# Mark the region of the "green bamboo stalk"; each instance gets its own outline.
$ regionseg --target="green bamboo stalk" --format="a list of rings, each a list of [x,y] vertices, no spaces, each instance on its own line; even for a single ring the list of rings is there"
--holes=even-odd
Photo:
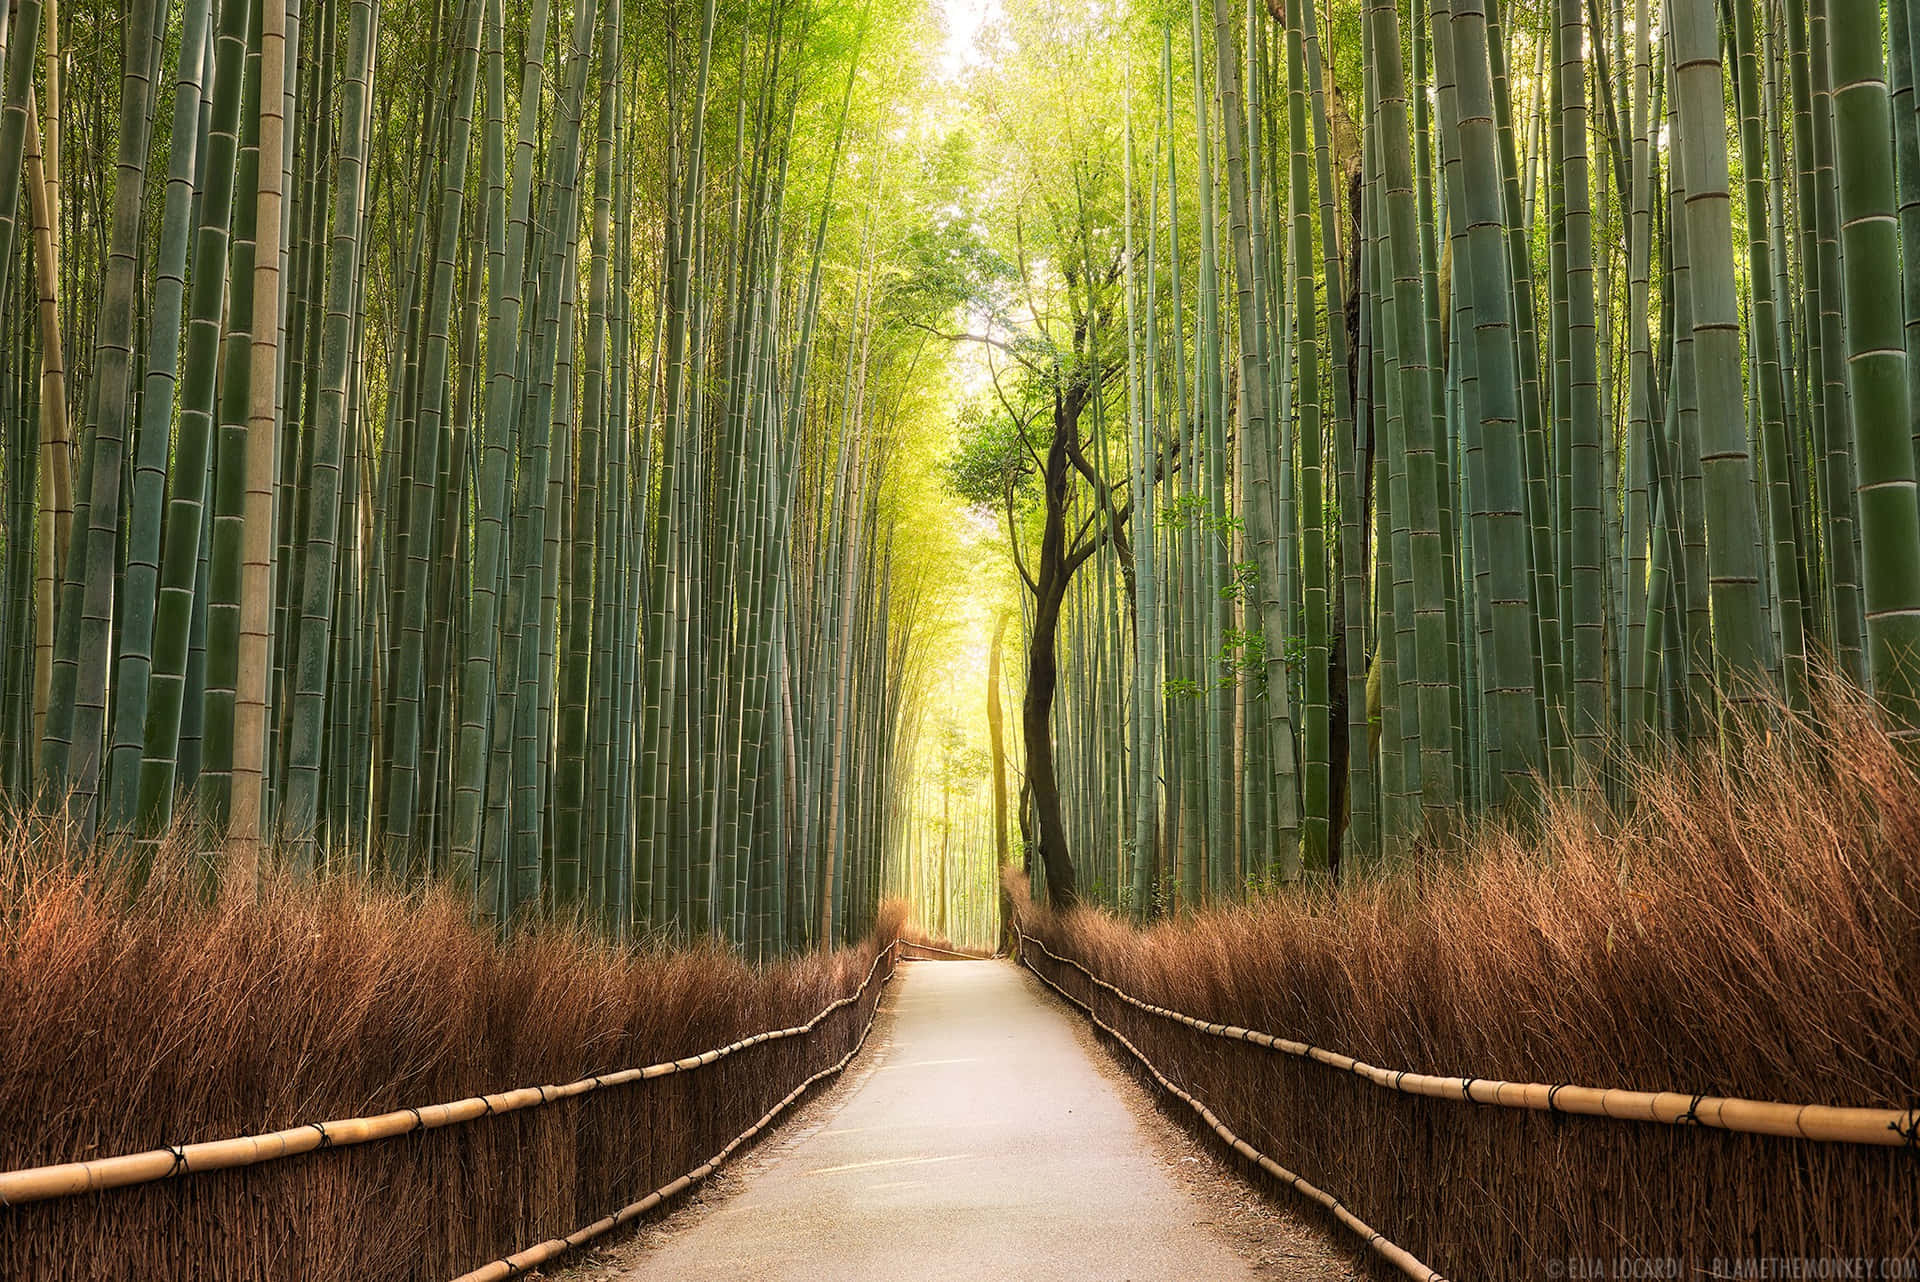
[[[1706,491],[1707,557],[1715,658],[1731,682],[1724,695],[1736,715],[1761,696],[1750,680],[1762,678],[1771,665],[1771,631],[1758,558],[1759,522],[1746,429],[1739,314],[1733,265],[1724,90],[1714,6],[1704,0],[1668,0],[1674,53],[1674,91],[1679,127],[1675,168],[1683,171],[1687,197],[1684,212],[1688,258],[1700,457]]]
[[[1601,508],[1603,491],[1598,336],[1596,328],[1590,183],[1581,0],[1557,0],[1558,67],[1565,223],[1570,409],[1570,491],[1562,505],[1571,511],[1570,539],[1571,727],[1577,770],[1588,781],[1598,769],[1607,731],[1605,665],[1604,525]]]
[[[55,655],[56,671],[69,661],[76,665],[71,693],[71,745],[64,771],[69,811],[83,835],[91,833],[98,817],[98,793],[106,724],[108,668],[114,651],[113,619],[123,474],[132,411],[136,280],[145,205],[145,177],[150,127],[152,46],[156,32],[164,32],[168,13],[163,3],[137,3],[129,13],[124,32],[126,57],[122,83],[116,183],[90,397],[94,407],[87,471],[92,483],[87,506],[89,527],[70,550],[70,576],[78,572],[85,581],[74,655]]]
[[[1768,509],[1775,623],[1784,692],[1791,707],[1807,707],[1806,662],[1788,441],[1766,192],[1766,159],[1762,149],[1759,72],[1753,0],[1731,0],[1736,68],[1736,89],[1741,118],[1741,154],[1748,242],[1748,278],[1752,315],[1749,329],[1753,368],[1749,377],[1761,426],[1759,443],[1764,464]]]
[[[349,363],[355,347],[354,298],[360,291],[361,242],[367,179],[367,146],[376,53],[373,0],[351,0],[342,108],[340,155],[333,188],[335,204],[331,250],[327,265],[319,389],[306,487],[308,495],[302,574],[303,595],[294,642],[291,721],[283,824],[294,868],[302,873],[316,867],[322,754],[325,743],[329,666],[335,635],[336,575],[341,557],[342,473],[345,465]]]
[[[1516,364],[1505,214],[1491,75],[1488,66],[1486,13],[1477,0],[1456,0],[1449,8],[1459,116],[1455,129],[1465,196],[1466,262],[1456,252],[1455,271],[1470,301],[1480,420],[1479,428],[1486,469],[1487,550],[1493,613],[1493,642],[1487,696],[1503,745],[1499,777],[1488,793],[1497,802],[1509,795],[1524,798],[1533,792],[1531,777],[1546,768],[1540,713],[1542,699],[1536,683],[1538,632],[1528,598],[1532,585],[1527,553],[1535,547],[1526,516],[1519,371]]]
[[[1860,0],[1828,0],[1827,49],[1833,84],[1833,116],[1847,349],[1847,383],[1852,407],[1863,553],[1863,589],[1871,686],[1901,738],[1920,733],[1920,674],[1915,668],[1920,637],[1920,506],[1916,506],[1915,473],[1899,278],[1886,267],[1897,259],[1900,247],[1896,220],[1893,135],[1877,6]]]
[[[1239,332],[1239,372],[1244,407],[1243,430],[1251,441],[1250,494],[1244,496],[1248,545],[1260,570],[1257,622],[1265,641],[1261,696],[1265,705],[1261,726],[1273,788],[1270,824],[1283,875],[1295,865],[1325,868],[1329,830],[1329,767],[1326,676],[1327,618],[1317,416],[1303,416],[1301,445],[1303,506],[1299,553],[1306,600],[1306,696],[1302,711],[1303,759],[1296,770],[1285,645],[1288,633],[1280,565],[1284,554],[1280,552],[1270,496],[1273,425],[1268,400],[1269,376],[1260,352],[1267,319],[1259,303],[1265,292],[1254,224],[1260,213],[1252,200],[1241,131],[1231,127],[1223,129]],[[1229,0],[1213,0],[1217,89],[1226,121],[1236,122],[1243,113],[1240,66]],[[1310,231],[1310,215],[1304,228],[1296,223],[1295,240]]]
[[[1430,363],[1412,160],[1408,144],[1411,133],[1397,9],[1386,0],[1373,0],[1368,15],[1377,99],[1385,241],[1392,275],[1393,345],[1399,359],[1394,400],[1405,436],[1410,566],[1414,596],[1414,671],[1417,679],[1421,798],[1425,823],[1434,830],[1447,826],[1458,803],[1454,773],[1452,693],[1458,685],[1452,660],[1456,643],[1447,606],[1448,582],[1440,503],[1443,474],[1437,455],[1437,423]]]
[[[185,7],[178,55],[170,153],[154,305],[150,323],[124,579],[118,658],[114,679],[113,732],[108,780],[106,825],[111,830],[126,831],[135,825],[152,659],[162,526],[180,352],[180,328],[186,300],[186,280],[204,71],[212,14],[211,3],[200,0]]]
[[[1849,381],[1846,376],[1847,340],[1844,331],[1843,227],[1838,203],[1836,144],[1828,4],[1815,0],[1807,10],[1804,32],[1794,14],[1802,0],[1789,0],[1789,34],[1801,43],[1794,60],[1807,66],[1812,199],[1802,207],[1811,211],[1817,284],[1817,345],[1821,385],[1814,437],[1826,515],[1825,548],[1829,565],[1833,648],[1840,670],[1863,687],[1870,677],[1863,601],[1854,422]]]
[[[182,714],[189,691],[199,692],[191,673],[195,630],[204,627],[208,600],[202,577],[202,544],[209,515],[208,498],[223,316],[226,307],[232,225],[244,58],[250,30],[250,5],[223,5],[214,49],[215,71],[205,162],[201,169],[198,225],[195,229],[189,315],[180,392],[180,413],[172,465],[156,607],[153,658],[142,743],[138,809],[143,831],[157,834],[171,823],[177,777],[199,773],[182,769],[181,744],[187,726]]]
[[[483,19],[482,0],[466,0],[453,93],[448,146],[441,169],[436,250],[430,269],[421,383],[423,393],[416,428],[402,595],[403,609],[395,624],[399,642],[385,834],[398,856],[412,864],[412,848],[418,841],[423,688],[426,682],[426,631],[430,609],[430,567],[435,560],[434,529],[451,341],[450,327],[457,252],[460,240]]]

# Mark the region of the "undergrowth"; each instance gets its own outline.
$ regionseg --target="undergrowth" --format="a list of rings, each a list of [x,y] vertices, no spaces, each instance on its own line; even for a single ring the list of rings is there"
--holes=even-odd
[[[1185,914],[1144,930],[1090,909],[1055,919],[1023,902],[1027,929],[1121,987],[1153,1003],[1333,1049],[1388,1068],[1447,1075],[1733,1096],[1797,1103],[1910,1108],[1920,1096],[1920,769],[1879,724],[1868,700],[1828,681],[1814,716],[1774,715],[1770,730],[1723,749],[1629,767],[1628,806],[1559,795],[1536,824],[1485,824],[1459,853],[1428,852],[1396,870],[1329,888],[1283,890],[1246,906]],[[1095,994],[1100,1013],[1258,1148],[1340,1198],[1363,1219],[1450,1277],[1545,1277],[1552,1261],[1678,1261],[1685,1274],[1752,1259],[1903,1258],[1920,1253],[1920,1152],[1727,1134],[1706,1129],[1532,1113],[1399,1095],[1323,1065],[1198,1035]],[[1064,966],[1048,972],[1084,998],[1090,987]]]
[[[0,1170],[100,1157],[571,1080],[711,1049],[753,1032],[802,1023],[862,982],[876,945],[755,967],[717,946],[620,948],[574,923],[544,922],[503,939],[445,889],[399,895],[347,880],[302,885],[280,876],[228,878],[210,893],[183,837],[169,842],[139,889],[110,859],[79,859],[53,828],[16,818],[0,841]],[[863,1001],[831,1015],[813,1036],[762,1044],[703,1069],[435,1131],[79,1198],[0,1209],[0,1278],[442,1279],[601,1217],[707,1160],[797,1083],[851,1050],[879,995],[878,977]],[[887,905],[877,937],[891,938],[905,912]]]

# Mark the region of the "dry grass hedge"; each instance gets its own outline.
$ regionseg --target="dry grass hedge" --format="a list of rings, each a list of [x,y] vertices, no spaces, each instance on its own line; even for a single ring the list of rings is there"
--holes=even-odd
[[[713,946],[675,952],[620,950],[577,928],[548,924],[502,943],[445,892],[398,896],[344,881],[309,887],[275,881],[248,893],[196,894],[187,861],[172,859],[136,894],[114,873],[76,872],[56,837],[18,823],[0,841],[0,1170],[77,1160],[448,1100],[525,1085],[558,1083],[707,1050],[764,1029],[799,1024],[860,985],[876,946],[756,968]],[[434,1131],[65,1200],[0,1209],[0,1279],[444,1279],[612,1212],[706,1160],[802,1080],[850,1051],[879,998],[877,981],[862,1001],[832,1014],[811,1036],[764,1043],[702,1069]],[[904,914],[890,906],[878,937],[886,939]]]
[[[1920,1104],[1920,772],[1879,727],[1862,699],[1828,688],[1820,715],[1730,751],[1638,773],[1630,811],[1558,803],[1538,836],[1500,828],[1479,833],[1466,860],[1438,858],[1372,881],[1188,917],[1143,931],[1087,910],[1058,921],[1023,905],[1027,930],[1147,1002],[1336,1049],[1378,1065],[1440,1074],[1709,1094],[1788,1102],[1902,1108]],[[1397,1094],[1320,1064],[1204,1035],[1133,1009],[1032,949],[1029,956],[1260,1150],[1342,1199],[1354,1213],[1452,1279],[1653,1276],[1920,1276],[1920,1149],[1848,1146],[1472,1105]],[[1865,1258],[1878,1272],[1833,1273],[1833,1262]]]
[[[910,948],[916,946],[930,951],[921,953],[908,953],[909,957],[948,954],[977,959],[988,959],[994,956],[992,952],[973,947],[955,944],[949,937],[932,932],[910,922],[899,932],[902,943]]]

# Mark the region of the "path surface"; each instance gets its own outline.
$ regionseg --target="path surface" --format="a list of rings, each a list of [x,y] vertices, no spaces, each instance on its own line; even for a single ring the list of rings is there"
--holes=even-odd
[[[1031,980],[1007,962],[906,963],[894,981],[895,1023],[879,1064],[812,1136],[775,1158],[738,1193],[643,1257],[623,1279],[683,1282],[834,1282],[857,1279],[915,1282],[964,1277],[1032,1282],[1166,1282],[1188,1279],[1248,1282],[1251,1268],[1200,1221],[1205,1213],[1167,1174],[1114,1085],[1090,1060],[1062,1010],[1040,999]]]

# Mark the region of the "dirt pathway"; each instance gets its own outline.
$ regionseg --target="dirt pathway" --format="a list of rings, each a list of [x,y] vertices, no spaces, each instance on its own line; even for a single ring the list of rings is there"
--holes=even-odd
[[[1214,1214],[1175,1180],[1106,1066],[1096,1064],[1065,1012],[1040,998],[1031,980],[1004,962],[928,962],[908,965],[896,981],[892,1035],[864,1080],[805,1139],[776,1154],[731,1197],[626,1259],[614,1278],[722,1281],[946,1278],[1095,1279],[1213,1279],[1242,1282],[1260,1275],[1211,1223]]]

